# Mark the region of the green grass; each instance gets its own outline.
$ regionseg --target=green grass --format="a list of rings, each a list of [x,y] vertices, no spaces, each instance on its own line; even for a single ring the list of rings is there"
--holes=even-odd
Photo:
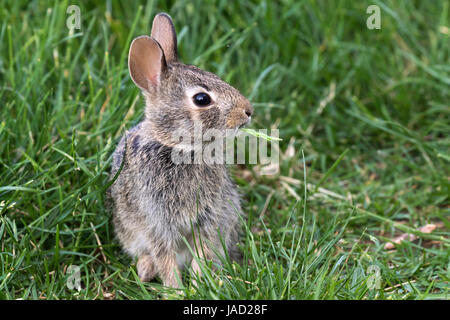
[[[192,1],[149,2],[140,6],[133,2],[99,1],[95,4],[80,3],[82,29],[70,34],[66,26],[68,2],[7,1],[0,8],[0,299],[156,299],[169,291],[158,282],[140,283],[133,262],[122,252],[114,235],[105,195],[112,152],[123,131],[142,119],[143,103],[127,72],[127,55],[132,38],[149,33],[152,17],[161,10],[172,15],[179,35],[179,53],[183,61],[216,73],[250,98],[256,109],[251,128],[280,128],[281,170],[277,176],[260,176],[258,166],[239,166],[232,170],[244,199],[243,208],[249,214],[241,246],[246,258],[241,266],[226,263],[215,274],[204,264],[204,276],[195,289],[185,274],[186,297],[198,299],[450,299],[449,181],[450,112],[449,3],[445,1]],[[366,7],[374,3],[381,7],[381,30],[366,29]],[[68,265],[81,267],[82,290],[70,290],[66,285]],[[385,242],[406,231],[421,236],[415,242],[404,242],[391,251],[384,249]],[[369,289],[371,270],[380,270],[380,288]],[[430,222],[439,226],[430,234],[421,234],[417,229]]]

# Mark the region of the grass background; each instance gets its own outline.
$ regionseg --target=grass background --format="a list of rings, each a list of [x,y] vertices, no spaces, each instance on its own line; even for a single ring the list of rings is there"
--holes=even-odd
[[[196,289],[185,275],[186,297],[194,299],[449,299],[449,159],[450,132],[449,1],[190,1],[151,1],[144,3],[109,1],[7,1],[3,1],[0,11],[0,299],[155,299],[168,290],[157,281],[143,284],[138,280],[133,262],[120,249],[114,235],[104,195],[113,150],[121,134],[143,117],[143,102],[128,75],[127,54],[132,38],[149,32],[154,14],[164,10],[173,17],[178,34],[181,61],[215,72],[250,98],[256,109],[251,128],[280,128],[281,170],[277,176],[259,176],[257,166],[234,167],[234,175],[244,197],[244,208],[249,217],[241,246],[247,261],[241,266],[227,263],[214,274],[204,265],[205,275]],[[81,30],[70,33],[66,26],[67,7],[73,3],[81,7]],[[381,8],[381,30],[368,30],[366,8],[373,3]],[[398,244],[394,250],[384,250],[385,242],[406,231],[421,236],[417,241]],[[67,285],[69,265],[81,267],[81,291],[68,289]],[[432,234],[422,234],[417,229],[430,222],[439,226]],[[370,283],[374,270],[379,272],[379,288],[370,289]]]

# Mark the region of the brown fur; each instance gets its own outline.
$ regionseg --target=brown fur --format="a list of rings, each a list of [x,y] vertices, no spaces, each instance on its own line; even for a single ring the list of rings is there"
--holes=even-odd
[[[192,262],[193,272],[200,272],[198,264],[189,256],[183,238],[187,239],[191,247],[198,249],[197,256],[203,259],[219,261],[213,250],[224,254],[220,238],[225,242],[225,249],[232,260],[240,261],[240,254],[238,248],[241,209],[239,196],[224,164],[174,164],[171,158],[171,152],[177,141],[173,140],[172,133],[179,128],[191,131],[198,120],[204,128],[215,128],[221,130],[238,128],[249,121],[252,109],[248,100],[235,89],[213,74],[189,65],[178,62],[176,54],[176,37],[172,22],[167,14],[159,14],[154,19],[152,37],[138,37],[131,45],[129,59],[130,73],[133,80],[142,90],[146,104],[144,120],[125,134],[114,153],[111,177],[116,174],[123,160],[123,168],[110,190],[114,205],[113,218],[116,233],[123,248],[132,256],[138,258],[137,269],[140,278],[146,282],[158,274],[166,286],[179,287],[180,269],[184,264]],[[188,93],[199,88],[215,98],[211,106],[199,108],[194,106]]]

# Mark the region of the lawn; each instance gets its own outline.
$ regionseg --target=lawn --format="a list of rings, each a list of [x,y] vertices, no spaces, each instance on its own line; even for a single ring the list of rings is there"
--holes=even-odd
[[[158,299],[162,297],[198,299],[449,299],[450,233],[450,108],[449,1],[266,1],[151,1],[141,4],[130,1],[6,1],[0,8],[0,299]],[[240,90],[255,106],[251,129],[278,128],[280,133],[280,172],[275,175],[260,175],[260,165],[236,165],[231,169],[243,198],[243,207],[248,217],[243,227],[241,248],[245,258],[241,266],[227,261],[214,273],[206,263],[203,276],[195,287],[186,273],[184,279],[185,290],[181,297],[157,280],[145,284],[138,280],[134,263],[120,248],[114,232],[105,194],[113,151],[122,134],[143,118],[143,99],[130,78],[126,59],[132,38],[149,33],[153,16],[163,10],[171,15],[177,28],[180,60],[215,73]],[[381,29],[368,29],[366,8],[373,3],[380,8]],[[66,8],[74,4],[80,6],[80,29],[68,30]],[[416,236],[390,247],[384,247],[392,240],[407,233]],[[73,287],[73,267],[79,267],[80,291]]]

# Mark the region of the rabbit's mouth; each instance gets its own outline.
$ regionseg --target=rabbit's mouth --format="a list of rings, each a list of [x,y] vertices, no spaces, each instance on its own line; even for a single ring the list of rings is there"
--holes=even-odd
[[[239,125],[238,129],[240,129],[244,127],[250,123],[251,121],[251,117],[249,117],[248,120],[240,125]]]

